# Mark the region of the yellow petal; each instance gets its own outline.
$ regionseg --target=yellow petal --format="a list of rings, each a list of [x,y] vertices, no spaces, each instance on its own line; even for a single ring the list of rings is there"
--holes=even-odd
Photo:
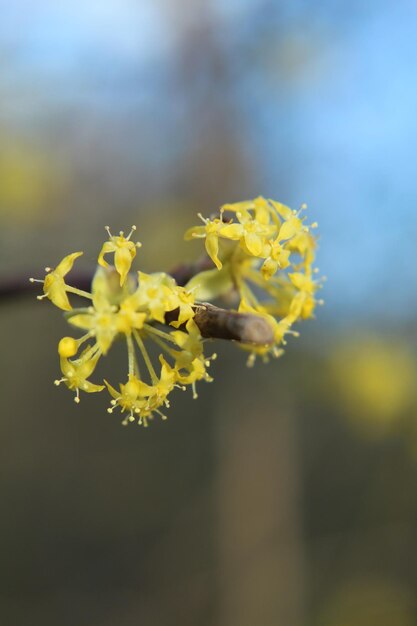
[[[203,226],[196,226],[190,228],[185,232],[184,237],[185,240],[191,240],[194,238],[200,238],[205,237],[206,233],[206,228]]]
[[[72,268],[75,260],[83,254],[83,252],[75,252],[63,258],[53,272],[62,277],[66,275]]]
[[[243,228],[241,224],[228,224],[220,229],[219,233],[222,237],[233,240],[239,240],[243,233]]]
[[[300,219],[295,217],[293,217],[282,224],[279,233],[279,239],[281,240],[285,239],[289,239],[294,236],[297,232],[301,230],[302,226],[302,223]]]
[[[120,276],[120,285],[122,286],[130,269],[132,263],[132,259],[134,255],[128,249],[124,248],[118,248],[115,254],[115,265],[116,269]]]
[[[120,397],[120,393],[105,380],[104,381],[105,385],[106,385],[109,392],[111,396],[115,399],[121,398]]]
[[[219,271],[222,267],[222,263],[218,257],[218,253],[219,247],[217,234],[207,235],[205,245],[207,253],[215,264]]]
[[[246,232],[244,238],[245,244],[248,250],[253,256],[258,257],[262,252],[263,246],[263,242],[260,236],[254,233]]]
[[[261,270],[263,277],[267,280],[269,280],[276,272],[278,268],[278,264],[275,260],[270,257],[268,258],[267,258],[262,266]]]
[[[69,317],[68,322],[73,325],[84,330],[88,330],[92,329],[95,325],[95,321],[92,315],[84,314],[80,314]]]
[[[93,393],[102,391],[105,388],[104,385],[100,385],[94,384],[89,381],[84,381],[81,388],[84,391],[88,393]]]
[[[47,279],[49,275],[47,275],[45,279],[44,288],[44,292],[54,305],[63,310],[68,311],[72,310],[72,307],[69,301],[67,294],[65,290],[65,284],[62,278],[58,278],[52,279],[49,283]]]
[[[270,209],[266,200],[261,196],[254,199],[255,213],[255,217],[256,221],[263,225],[268,225],[270,221]]]
[[[98,257],[98,264],[102,266],[103,267],[108,267],[109,264],[107,262],[104,258],[104,255],[113,252],[115,252],[117,248],[116,247],[112,242],[109,241],[104,243]]]
[[[275,209],[279,215],[285,219],[290,219],[293,214],[293,211],[287,206],[273,200],[269,200],[269,201]]]

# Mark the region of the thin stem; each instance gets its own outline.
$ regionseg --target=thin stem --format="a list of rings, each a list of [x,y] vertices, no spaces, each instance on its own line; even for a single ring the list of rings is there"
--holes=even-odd
[[[127,348],[128,352],[128,373],[129,377],[133,376],[135,373],[135,355],[133,342],[131,336],[132,335],[126,335]]]
[[[152,382],[154,385],[158,384],[159,380],[158,376],[157,376],[143,341],[139,333],[136,329],[133,329],[133,333],[136,340],[141,351],[142,355],[151,377]]]
[[[176,344],[176,341],[171,337],[169,333],[160,330],[150,325],[145,323],[144,327],[148,332],[158,336],[165,340],[170,342]]]
[[[65,288],[67,292],[73,293],[82,297],[88,298],[88,299],[92,300],[92,294],[80,289],[66,285],[66,287]]]

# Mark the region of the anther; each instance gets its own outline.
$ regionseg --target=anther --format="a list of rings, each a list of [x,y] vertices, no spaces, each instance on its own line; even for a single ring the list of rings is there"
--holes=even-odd
[[[135,230],[136,232],[136,226],[134,225],[132,225],[131,230],[129,234],[126,238],[128,241]]]

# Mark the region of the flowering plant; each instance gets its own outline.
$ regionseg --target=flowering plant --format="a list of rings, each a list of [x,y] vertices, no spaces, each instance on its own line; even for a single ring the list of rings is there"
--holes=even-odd
[[[57,346],[62,376],[55,384],[63,383],[75,393],[75,401],[80,402],[80,391],[94,393],[107,389],[111,398],[109,412],[119,407],[124,415],[123,424],[134,422],[146,426],[156,414],[165,419],[163,408],[170,406],[168,397],[175,388],[191,388],[196,399],[196,383],[201,380],[212,381],[207,369],[216,355],[205,356],[204,351],[207,339],[221,337],[236,340],[237,345],[249,352],[248,364],[252,365],[258,355],[266,362],[270,356],[280,356],[288,334],[297,334],[292,328],[295,322],[312,317],[317,303],[316,292],[321,283],[315,279],[314,263],[316,240],[311,231],[317,224],[308,226],[301,214],[305,206],[296,212],[277,202],[259,197],[253,200],[223,205],[217,217],[205,218],[200,215],[202,225],[192,227],[185,234],[186,240],[204,238],[206,251],[215,267],[196,272],[184,285],[179,285],[171,274],[161,272],[149,274],[140,271],[134,276],[130,269],[140,243],[131,241],[135,226],[126,237],[122,231],[115,237],[106,226],[109,238],[103,245],[98,257],[98,266],[89,292],[67,284],[66,277],[82,252],[69,253],[54,269],[46,268],[46,277],[41,281],[44,293],[38,299],[47,298],[57,307],[63,310],[70,325],[85,332],[78,338],[64,336]],[[106,380],[99,384],[90,381],[99,360],[108,353],[115,341],[124,337],[128,362],[126,378],[116,388]],[[87,306],[73,308],[69,298],[72,293],[89,301]],[[232,308],[226,310],[215,307],[209,302],[226,297]],[[161,353],[154,359],[148,349],[151,341]],[[110,265],[107,258],[114,254],[114,265]]]

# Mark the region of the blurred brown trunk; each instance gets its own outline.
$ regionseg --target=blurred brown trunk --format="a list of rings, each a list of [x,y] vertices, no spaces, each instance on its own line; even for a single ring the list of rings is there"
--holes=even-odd
[[[289,410],[273,411],[274,400],[271,396],[262,398],[262,391],[255,392],[251,397],[232,383],[227,395],[222,397],[218,420],[219,452],[217,493],[218,497],[219,607],[218,626],[269,626],[288,625],[295,626],[303,624],[303,574],[297,501],[297,462],[294,441],[295,423]]]

